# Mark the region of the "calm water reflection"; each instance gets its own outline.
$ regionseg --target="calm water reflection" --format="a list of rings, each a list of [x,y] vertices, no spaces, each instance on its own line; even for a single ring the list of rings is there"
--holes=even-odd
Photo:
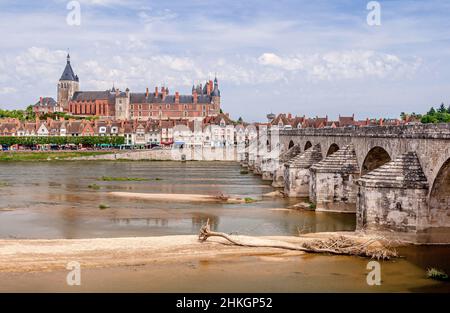
[[[262,195],[274,189],[255,175],[241,175],[239,165],[235,163],[211,163],[195,162],[182,164],[174,162],[45,162],[36,163],[12,162],[0,164],[0,238],[75,238],[195,234],[203,223],[209,218],[214,229],[222,232],[256,235],[296,235],[300,229],[310,232],[353,230],[355,226],[355,218],[351,215],[273,210],[287,207],[291,203],[284,199],[263,199]],[[256,198],[263,200],[250,204],[221,204],[158,202],[117,198],[107,195],[111,191],[121,191],[155,193],[168,193],[225,194]],[[106,182],[98,180],[103,176],[132,177],[148,178],[150,181],[120,182]],[[89,185],[94,183],[100,186],[99,190],[89,189]],[[100,204],[107,204],[110,208],[103,210],[98,209]]]

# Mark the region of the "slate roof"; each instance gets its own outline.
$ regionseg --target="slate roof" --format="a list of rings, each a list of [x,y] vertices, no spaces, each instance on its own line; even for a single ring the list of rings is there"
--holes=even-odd
[[[72,98],[73,101],[86,101],[105,100],[109,100],[111,97],[111,93],[108,91],[79,91],[75,92]]]
[[[155,93],[149,93],[147,98],[146,93],[130,93],[130,104],[141,104],[145,103],[152,104],[158,103],[165,104],[175,104],[175,95],[168,95],[163,99],[161,92],[156,97]],[[184,103],[193,103],[194,99],[192,95],[179,95],[179,103],[183,104]],[[206,95],[198,95],[197,100],[198,103],[202,103],[207,104],[211,103],[213,97]]]
[[[60,79],[60,80],[71,81],[79,81],[77,74],[76,76],[71,66],[70,61],[70,57],[68,54],[67,59],[67,63],[65,68]]]

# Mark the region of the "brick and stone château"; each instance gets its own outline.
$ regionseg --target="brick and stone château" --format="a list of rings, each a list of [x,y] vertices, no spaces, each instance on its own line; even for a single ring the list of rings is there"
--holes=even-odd
[[[127,87],[124,92],[113,86],[110,90],[100,91],[80,91],[80,79],[75,73],[72,67],[69,54],[66,65],[58,84],[57,97],[57,104],[63,111],[75,116],[96,116],[107,119],[127,120],[134,119],[143,121],[148,120],[173,119],[200,120],[210,116],[216,116],[220,113],[221,97],[217,78],[207,81],[205,85],[193,86],[191,95],[180,95],[178,91],[170,95],[168,87],[155,88],[151,92],[147,87],[144,93],[132,93]]]

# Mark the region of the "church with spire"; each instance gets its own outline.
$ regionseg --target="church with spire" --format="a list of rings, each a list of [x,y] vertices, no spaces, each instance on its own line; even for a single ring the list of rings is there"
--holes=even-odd
[[[151,92],[148,87],[144,92],[132,92],[127,88],[123,91],[114,86],[110,89],[102,91],[80,91],[80,80],[72,68],[70,55],[67,55],[67,62],[58,84],[57,91],[57,104],[59,110],[75,116],[95,116],[104,119],[127,120],[136,120],[140,121],[155,120],[185,119],[191,121],[219,115],[221,108],[221,98],[217,76],[214,81],[208,80],[205,84],[193,85],[191,95],[182,95],[177,91],[171,95],[168,86],[156,87]]]

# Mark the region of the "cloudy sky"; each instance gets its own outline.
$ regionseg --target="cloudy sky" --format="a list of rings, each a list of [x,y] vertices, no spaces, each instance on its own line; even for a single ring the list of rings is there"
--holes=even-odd
[[[80,0],[81,24],[77,26],[67,24],[68,0],[31,1],[0,1],[0,27],[2,35],[0,54],[0,108],[22,108],[37,101],[40,96],[56,96],[56,85],[65,65],[65,57],[69,48],[74,69],[79,76],[82,90],[105,90],[114,84],[122,89],[128,87],[137,93],[164,83],[173,92],[189,93],[193,84],[203,82],[217,74],[221,88],[223,109],[236,118],[241,116],[250,121],[263,120],[268,112],[290,112],[298,115],[335,117],[355,113],[357,118],[376,117],[398,117],[400,112],[424,112],[432,105],[450,101],[450,0],[415,1],[381,1],[381,26],[370,26],[367,22],[367,1],[353,0],[324,1],[278,0],[184,0],[162,1],[120,0]]]

